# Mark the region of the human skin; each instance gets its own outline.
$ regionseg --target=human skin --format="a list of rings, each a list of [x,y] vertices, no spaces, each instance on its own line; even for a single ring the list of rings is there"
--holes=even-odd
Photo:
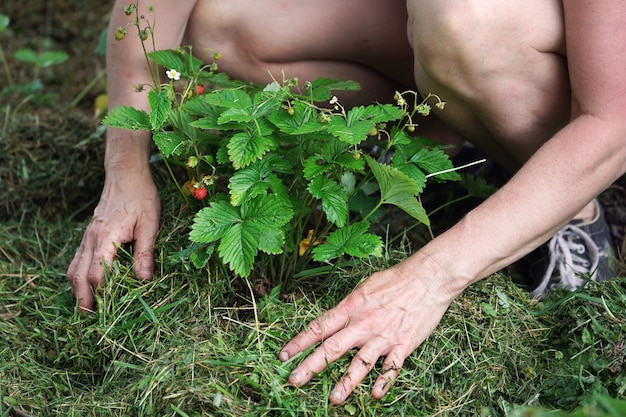
[[[406,358],[430,335],[453,300],[468,286],[508,265],[540,245],[577,214],[584,213],[590,201],[626,172],[626,25],[626,3],[619,0],[546,2],[542,0],[521,0],[507,3],[505,8],[500,1],[408,0],[409,30],[416,58],[415,75],[420,88],[437,94],[450,104],[443,116],[457,131],[474,137],[497,160],[517,172],[508,183],[449,230],[394,267],[373,274],[335,307],[324,313],[285,345],[278,358],[286,361],[313,345],[320,344],[292,371],[289,381],[299,387],[351,350],[359,349],[347,370],[331,392],[330,401],[340,405],[372,369],[380,356],[385,359],[371,393],[381,399],[397,376]]]
[[[404,1],[352,0],[301,0],[297,2],[278,0],[249,1],[245,0],[215,0],[191,1],[152,0],[139,2],[139,10],[148,20],[156,22],[154,31],[156,50],[173,49],[181,45],[192,45],[194,54],[209,63],[215,50],[220,53],[219,68],[233,78],[263,83],[297,76],[301,85],[320,77],[358,81],[362,87],[361,92],[341,94],[342,103],[347,106],[392,100],[395,90],[415,89],[412,68],[413,56],[406,34],[405,25],[407,14]],[[79,309],[94,310],[94,290],[104,284],[105,268],[110,266],[120,245],[134,241],[134,269],[137,277],[151,279],[154,269],[154,242],[159,228],[160,200],[151,176],[148,160],[151,140],[149,132],[108,128],[105,161],[105,182],[101,198],[81,242],[80,246],[67,271],[67,278],[78,301]],[[116,1],[112,12],[107,43],[107,63],[109,108],[125,105],[149,111],[146,92],[136,93],[134,86],[153,84],[136,29],[129,26],[125,39],[118,41],[114,39],[116,28],[126,26],[135,16],[125,16],[124,9],[131,1]],[[154,14],[148,12],[147,5],[153,5]]]

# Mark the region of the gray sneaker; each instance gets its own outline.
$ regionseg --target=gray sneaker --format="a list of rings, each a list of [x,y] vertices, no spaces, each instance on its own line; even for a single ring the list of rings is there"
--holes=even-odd
[[[547,269],[540,284],[530,293],[533,298],[538,298],[549,290],[562,289],[573,291],[584,286],[590,280],[599,282],[609,280],[617,276],[618,272],[617,260],[613,249],[609,227],[599,203],[596,198],[596,215],[593,220],[586,222],[579,220],[573,220],[563,227],[548,243],[549,257]]]

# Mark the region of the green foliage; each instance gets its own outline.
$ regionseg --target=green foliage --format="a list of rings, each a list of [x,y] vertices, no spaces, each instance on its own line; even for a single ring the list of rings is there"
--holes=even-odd
[[[292,276],[313,261],[330,262],[345,257],[381,256],[383,240],[371,232],[373,223],[380,219],[381,208],[390,205],[400,208],[417,221],[429,226],[429,219],[418,198],[429,176],[438,181],[460,179],[455,172],[438,173],[453,168],[450,160],[435,142],[411,136],[416,115],[425,115],[430,108],[428,100],[435,99],[440,110],[446,104],[431,94],[420,102],[416,92],[395,93],[396,104],[378,104],[345,108],[334,94],[360,89],[356,82],[319,78],[300,87],[296,78],[262,85],[229,79],[217,71],[217,64],[206,65],[192,54],[192,47],[145,53],[150,68],[164,68],[170,81],[163,83],[159,74],[153,73],[153,85],[146,87],[150,112],[127,107],[114,108],[104,120],[104,125],[127,129],[151,131],[154,142],[167,162],[188,167],[189,181],[180,188],[192,202],[189,191],[204,186],[209,193],[197,213],[189,236],[192,243],[185,252],[196,266],[203,266],[215,255],[239,276],[246,277],[256,270],[261,276]],[[137,11],[136,6],[130,6],[129,13],[135,10],[137,28],[143,42],[146,34],[152,32],[152,23]]]
[[[68,59],[68,55],[62,51],[46,51],[39,53],[31,49],[21,49],[16,51],[14,55],[16,59],[33,65],[38,68],[45,68],[63,63]]]
[[[8,16],[0,14],[0,32],[2,32],[8,28],[10,22],[10,18]]]
[[[127,129],[152,131],[154,141],[162,154],[169,162],[187,166],[190,173],[189,186],[207,186],[210,195],[195,216],[190,238],[195,243],[193,259],[207,261],[214,253],[236,274],[245,277],[282,254],[279,263],[293,265],[285,274],[291,275],[311,260],[329,262],[345,256],[358,257],[381,256],[382,240],[370,231],[384,204],[399,207],[419,222],[429,226],[429,219],[417,196],[425,188],[427,176],[452,168],[451,162],[436,143],[408,135],[405,126],[412,126],[416,109],[408,107],[401,94],[397,92],[398,105],[378,104],[345,109],[332,93],[340,89],[355,90],[358,84],[321,78],[307,84],[304,94],[296,94],[297,79],[260,85],[228,80],[215,71],[217,66],[205,66],[191,54],[191,47],[153,52],[147,55],[161,66],[175,70],[182,75],[180,82],[156,83],[147,93],[150,112],[122,106],[112,110],[104,120],[104,125]],[[313,249],[304,244],[298,255],[297,248],[311,230],[310,242],[319,244]],[[458,180],[456,173],[443,174],[438,180]],[[394,152],[391,162],[383,162],[384,156]],[[220,179],[226,180],[227,189],[219,188]],[[205,88],[210,92],[198,95]]]
[[[42,104],[49,100],[51,97],[42,93],[43,85],[40,78],[41,71],[63,63],[68,59],[67,53],[60,51],[48,51],[38,52],[30,48],[18,49],[12,56],[17,60],[30,64],[33,68],[32,78],[29,82],[16,84],[13,79],[5,54],[0,41],[0,62],[2,62],[7,81],[6,85],[0,92],[7,95],[16,93],[20,96],[25,97],[35,97],[40,104]],[[10,24],[10,20],[8,16],[0,14],[0,34],[6,30]]]

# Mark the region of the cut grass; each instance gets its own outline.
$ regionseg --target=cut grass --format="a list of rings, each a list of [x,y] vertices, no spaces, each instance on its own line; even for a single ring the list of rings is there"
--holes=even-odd
[[[153,281],[140,281],[133,276],[130,255],[124,251],[112,267],[105,288],[98,292],[98,313],[90,315],[77,314],[64,273],[82,234],[82,225],[68,221],[50,222],[40,217],[3,224],[0,230],[0,374],[2,403],[28,415],[39,416],[272,416],[276,415],[331,416],[513,415],[527,405],[570,410],[589,404],[596,413],[608,397],[625,400],[626,384],[623,369],[626,352],[626,284],[623,280],[591,285],[581,292],[554,294],[537,303],[500,273],[470,288],[452,304],[439,327],[409,359],[389,394],[381,401],[372,400],[368,392],[376,376],[374,371],[342,407],[328,405],[328,393],[348,366],[350,356],[342,359],[301,389],[286,385],[287,374],[301,356],[284,365],[276,357],[282,345],[324,309],[333,306],[363,277],[408,255],[403,250],[387,252],[387,259],[337,272],[320,291],[281,293],[277,288],[262,296],[254,291],[255,283],[232,279],[215,266],[201,271],[175,260],[176,252],[186,243],[187,216],[172,197],[164,211],[162,232],[157,243],[158,273]]]

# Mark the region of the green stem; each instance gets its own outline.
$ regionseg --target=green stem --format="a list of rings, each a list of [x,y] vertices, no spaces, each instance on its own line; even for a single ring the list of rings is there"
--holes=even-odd
[[[13,82],[10,70],[6,61],[4,52],[2,47],[0,45],[0,60],[2,61],[5,71],[8,80],[9,86],[13,87]]]
[[[95,85],[104,75],[106,73],[106,69],[102,69],[77,95],[72,101],[70,104],[70,107],[75,107],[84,97]]]

